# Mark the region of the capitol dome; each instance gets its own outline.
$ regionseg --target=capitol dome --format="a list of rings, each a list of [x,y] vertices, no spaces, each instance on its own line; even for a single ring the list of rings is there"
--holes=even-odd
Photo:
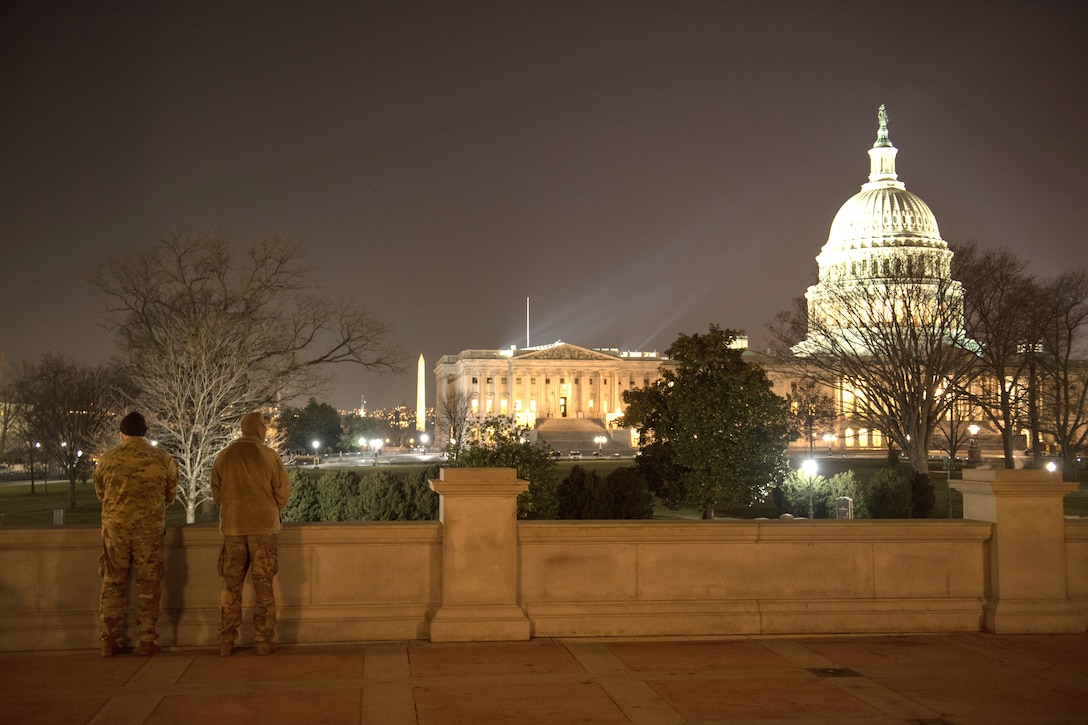
[[[823,252],[835,252],[856,249],[878,247],[926,246],[943,248],[947,246],[941,238],[936,219],[929,207],[922,199],[902,188],[887,186],[879,188],[860,191],[843,204],[834,218]]]
[[[818,281],[806,291],[808,313],[808,337],[793,348],[795,353],[805,355],[835,347],[834,339],[843,340],[837,345],[860,351],[865,347],[866,330],[875,330],[887,325],[889,319],[909,310],[916,318],[930,317],[938,310],[946,311],[954,326],[962,314],[962,284],[951,279],[952,252],[941,237],[936,218],[925,201],[906,190],[895,169],[897,150],[888,138],[888,116],[883,106],[879,107],[877,140],[868,151],[870,159],[869,181],[836,212],[826,243],[817,257]]]
[[[816,260],[819,267],[819,281],[852,279],[858,282],[900,275],[908,269],[915,275],[937,279],[949,279],[951,253],[941,236],[935,215],[924,201],[906,189],[896,173],[895,162],[898,151],[889,140],[886,113],[882,105],[878,115],[877,140],[869,150],[870,162],[869,181],[861,186],[861,190],[842,205],[835,216],[826,242]]]

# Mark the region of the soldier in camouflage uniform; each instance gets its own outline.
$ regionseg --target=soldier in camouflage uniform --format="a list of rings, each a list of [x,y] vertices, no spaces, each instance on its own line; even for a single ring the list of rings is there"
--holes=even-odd
[[[250,413],[241,420],[241,435],[217,456],[213,466],[211,484],[213,498],[220,507],[220,528],[223,535],[223,543],[218,566],[222,581],[219,608],[220,655],[232,655],[242,620],[241,603],[245,573],[250,572],[255,598],[253,618],[258,655],[272,654],[276,619],[273,580],[278,568],[277,537],[280,527],[280,513],[290,497],[290,482],[280,455],[264,444],[267,427],[260,413]]]
[[[145,438],[147,426],[141,413],[133,412],[123,418],[120,425],[122,443],[104,454],[95,468],[93,477],[96,494],[102,503],[102,526],[103,550],[99,560],[99,571],[102,581],[100,605],[101,656],[112,657],[119,652],[118,640],[125,632],[126,589],[131,569],[137,592],[137,614],[138,642],[134,653],[144,657],[158,652],[156,625],[160,609],[161,584],[163,575],[164,519],[166,507],[175,499],[178,481],[178,467],[169,454],[150,445]]]

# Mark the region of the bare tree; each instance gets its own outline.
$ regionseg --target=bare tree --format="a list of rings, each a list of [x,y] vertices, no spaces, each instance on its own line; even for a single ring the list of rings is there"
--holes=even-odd
[[[1061,274],[1045,283],[1043,297],[1052,315],[1042,330],[1041,351],[1038,355],[1042,370],[1042,384],[1040,388],[1043,431],[1053,436],[1060,449],[1063,461],[1063,480],[1077,481],[1077,455],[1088,439],[1088,269],[1080,269]]]
[[[61,355],[45,354],[37,364],[25,360],[16,369],[13,385],[25,429],[34,438],[27,445],[40,444],[40,451],[47,459],[57,463],[69,481],[69,509],[76,509],[76,481],[79,476],[81,459],[92,454],[116,414],[120,402],[121,380],[115,368],[105,365],[95,367],[79,363]]]
[[[448,389],[438,402],[436,434],[441,430],[447,437],[447,443],[457,446],[463,443],[471,410],[471,402],[468,396],[462,389]]]
[[[805,322],[797,319],[798,310],[779,315],[771,330],[784,342],[804,328],[808,337],[793,346],[794,356],[785,358],[801,377],[810,377],[842,394],[846,416],[858,425],[880,430],[907,455],[917,480],[925,480],[930,500],[933,494],[928,479],[928,453],[933,433],[953,400],[942,391],[966,388],[978,373],[976,347],[963,333],[962,292],[958,282],[930,274],[928,270],[907,265],[890,268],[875,277],[860,280],[846,276],[821,280],[819,304],[815,313],[810,311]],[[924,492],[920,492],[914,515],[925,516]]]
[[[16,442],[21,440],[19,408],[6,370],[3,365],[3,354],[0,352],[0,456],[5,456],[15,448]]]
[[[405,358],[383,323],[346,301],[332,300],[314,292],[311,272],[295,243],[274,238],[254,245],[244,254],[237,254],[226,237],[174,234],[143,253],[104,263],[93,276],[140,391],[136,400],[149,414],[152,434],[178,459],[180,479],[178,494],[186,509],[186,520],[194,523],[198,506],[211,497],[208,476],[214,457],[229,443],[243,414],[310,392],[325,381],[323,370],[329,364],[352,363],[376,371],[398,371]]]
[[[971,421],[975,419],[977,407],[972,396],[961,390],[952,389],[937,392],[949,398],[949,403],[944,414],[937,423],[933,442],[935,446],[947,454],[946,470],[950,479],[956,470],[955,464],[959,450],[967,447],[970,454],[977,454],[979,449],[971,447],[976,445],[974,436],[971,432]]]
[[[964,295],[965,331],[967,336],[980,344],[981,354],[978,363],[982,371],[977,384],[965,392],[1001,435],[1005,468],[1015,468],[1014,437],[1023,422],[1019,414],[1024,391],[1023,384],[1032,362],[1031,352],[1038,335],[1031,316],[1039,292],[1037,282],[1027,271],[1027,262],[1017,258],[1007,249],[981,251],[972,243],[954,247],[953,276],[971,281]]]
[[[816,380],[810,379],[795,381],[791,384],[791,391],[786,397],[790,413],[789,420],[790,432],[793,439],[802,438],[807,441],[809,453],[813,453],[816,436],[822,432],[828,433],[833,430],[837,415],[834,399],[820,388]]]

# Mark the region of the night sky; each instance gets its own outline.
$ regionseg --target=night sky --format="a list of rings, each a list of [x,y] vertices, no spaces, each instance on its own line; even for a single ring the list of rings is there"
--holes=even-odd
[[[754,349],[766,344],[766,323],[815,281],[816,261],[836,211],[867,179],[878,105],[887,104],[900,179],[933,209],[945,239],[1013,249],[1042,276],[1087,264],[1088,194],[1088,65],[1083,48],[1088,16],[1083,2],[558,2],[39,2],[11,0],[0,5],[0,236],[3,246],[1,344],[5,365],[52,350],[97,363],[114,353],[87,276],[97,260],[148,247],[165,233],[219,231],[246,245],[268,234],[299,239],[331,295],[351,295],[389,324],[409,355],[407,376],[379,377],[345,366],[318,399],[343,407],[414,404],[416,357],[427,358],[429,403],[433,404],[433,367],[442,354],[525,345],[527,296],[533,345],[562,340],[583,346],[664,350],[680,333],[706,332],[709,324],[748,329]]]

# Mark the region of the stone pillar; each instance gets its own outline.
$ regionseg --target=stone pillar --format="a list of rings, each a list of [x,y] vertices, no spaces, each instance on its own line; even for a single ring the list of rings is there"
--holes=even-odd
[[[1078,489],[1078,484],[1062,482],[1058,473],[1029,469],[968,469],[963,471],[963,480],[949,483],[963,494],[964,518],[995,523],[993,535],[988,545],[989,571],[988,599],[984,606],[986,630],[998,634],[1081,633],[1085,631],[1084,614],[1074,609],[1068,594],[1063,496]]]
[[[441,470],[439,479],[430,481],[430,487],[440,495],[439,517],[442,524],[442,565],[441,604],[430,622],[430,640],[436,642],[529,640],[530,623],[524,610],[518,605],[517,496],[528,488],[528,482],[517,478],[516,470],[511,468],[455,468]]]

